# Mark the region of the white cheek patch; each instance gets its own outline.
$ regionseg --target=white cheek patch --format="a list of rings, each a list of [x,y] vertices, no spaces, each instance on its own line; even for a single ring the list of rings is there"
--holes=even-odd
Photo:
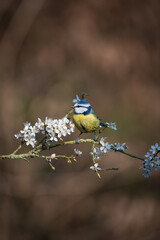
[[[84,107],[76,107],[75,109],[75,113],[80,114],[82,114],[88,110],[89,109],[87,109]]]

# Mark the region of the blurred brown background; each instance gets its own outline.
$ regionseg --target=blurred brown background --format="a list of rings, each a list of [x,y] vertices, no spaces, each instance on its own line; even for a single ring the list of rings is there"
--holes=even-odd
[[[91,0],[83,1],[63,0],[59,1],[51,0],[0,0],[0,134],[0,154],[7,154],[14,150],[19,142],[12,136],[22,128],[25,121],[35,122],[37,117],[46,118],[44,117],[62,118],[72,105],[72,99],[83,91],[89,94],[88,98],[98,116],[104,121],[116,121],[119,131],[108,130],[104,131],[110,143],[117,141],[128,143],[128,152],[142,156],[147,152],[148,148],[159,140],[160,124],[160,110],[159,106],[160,96],[160,2],[156,0]],[[119,167],[119,171],[113,172],[103,172],[101,181],[89,168],[92,163],[89,155],[90,145],[79,145],[78,149],[83,150],[83,155],[78,162],[70,165],[63,160],[55,161],[56,171],[52,171],[44,160],[32,159],[29,164],[20,160],[1,160],[0,165],[0,239],[5,240],[60,239],[75,240],[90,239],[129,240],[139,239],[155,240],[160,239],[160,204],[160,173],[155,173],[148,179],[143,178],[139,169],[141,162],[118,154],[109,154],[103,158],[102,164],[103,168],[112,167]],[[58,148],[54,151],[60,154],[65,153],[71,155],[75,146],[62,148]],[[75,139],[78,133],[77,129],[69,139]]]

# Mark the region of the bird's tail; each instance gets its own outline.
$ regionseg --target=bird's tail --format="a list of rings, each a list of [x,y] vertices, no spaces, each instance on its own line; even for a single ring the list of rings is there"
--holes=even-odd
[[[107,127],[109,126],[107,125],[109,124],[105,123],[100,122],[100,126]]]

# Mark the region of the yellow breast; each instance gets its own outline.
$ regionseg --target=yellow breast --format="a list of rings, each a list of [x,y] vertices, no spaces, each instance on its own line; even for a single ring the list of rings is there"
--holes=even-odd
[[[100,121],[94,114],[82,115],[84,114],[74,114],[73,117],[73,121],[76,127],[82,132],[92,132],[96,130],[98,128]]]

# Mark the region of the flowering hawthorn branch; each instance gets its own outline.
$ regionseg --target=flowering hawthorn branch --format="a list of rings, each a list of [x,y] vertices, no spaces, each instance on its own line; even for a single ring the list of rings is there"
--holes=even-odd
[[[77,161],[75,156],[73,155],[69,156],[63,155],[58,155],[52,154],[51,156],[41,155],[41,151],[42,152],[46,150],[49,150],[53,148],[62,146],[67,145],[75,144],[75,140],[71,140],[73,141],[60,142],[49,146],[46,146],[41,143],[33,149],[29,151],[26,153],[18,154],[18,151],[22,148],[23,142],[19,145],[17,149],[12,153],[7,155],[4,155],[0,156],[1,159],[22,159],[26,160],[29,158],[36,158],[34,157],[40,158],[44,158],[49,164],[54,171],[55,169],[51,162],[52,159],[63,158],[67,159],[67,163],[71,163],[71,160]],[[80,145],[82,143],[91,143],[92,145],[92,152],[94,152],[92,160],[93,160],[93,162],[94,166],[91,166],[90,169],[94,170],[100,179],[100,176],[99,171],[112,170],[118,170],[118,168],[114,168],[102,169],[99,167],[98,168],[98,164],[96,160],[98,153],[95,154],[94,149],[95,149],[95,145],[98,146],[98,145],[102,146],[100,142],[96,142],[92,139],[80,139],[79,141]],[[112,150],[116,152],[119,152],[128,156],[132,158],[134,158],[138,159],[142,161],[145,161],[145,158],[142,158],[134,155],[123,150],[112,147]],[[158,151],[156,155],[157,155],[159,151]]]
[[[45,159],[53,170],[56,170],[52,163],[54,159],[62,158],[68,161],[66,163],[71,163],[73,161],[77,161],[77,157],[82,155],[82,152],[77,149],[74,149],[74,154],[69,156],[65,155],[60,155],[53,153],[50,155],[43,155],[42,152],[58,147],[66,145],[70,145],[75,144],[75,140],[67,141],[63,141],[63,137],[69,135],[73,132],[75,127],[73,123],[69,120],[69,116],[74,112],[71,110],[61,119],[52,119],[46,118],[43,122],[39,117],[38,120],[33,127],[30,123],[25,123],[23,130],[14,136],[21,141],[19,146],[11,154],[5,155],[1,155],[0,159],[22,159],[28,161],[29,158],[41,158]],[[118,168],[112,168],[102,169],[99,165],[99,161],[104,154],[111,152],[118,152],[133,158],[143,161],[143,166],[139,168],[143,170],[143,176],[147,177],[151,175],[153,169],[156,170],[160,167],[160,147],[157,143],[151,147],[147,153],[144,158],[136,156],[130,153],[126,152],[127,147],[125,143],[115,143],[111,144],[105,140],[107,138],[100,138],[100,134],[107,127],[101,127],[99,130],[99,136],[98,134],[99,141],[95,141],[92,139],[80,139],[78,143],[80,144],[84,143],[88,143],[92,144],[90,155],[92,155],[93,166],[90,167],[91,170],[95,171],[98,177],[100,178],[100,171],[114,170],[118,170]],[[20,150],[22,150],[24,145],[31,145],[32,149],[25,153],[19,153]],[[108,127],[112,128],[113,130],[117,130],[115,123],[106,123]],[[41,137],[40,141],[37,140],[37,135],[40,135]]]

